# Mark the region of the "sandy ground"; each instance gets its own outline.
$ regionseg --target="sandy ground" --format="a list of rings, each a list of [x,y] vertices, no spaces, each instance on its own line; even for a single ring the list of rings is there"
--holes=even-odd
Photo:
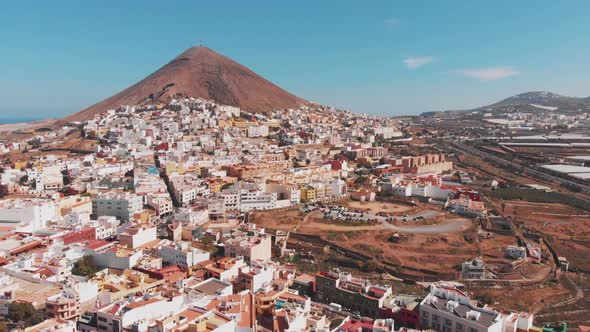
[[[531,202],[509,201],[502,201],[498,205],[498,210],[502,212],[502,204],[505,215],[511,217],[517,225],[522,225],[526,228],[536,232],[544,234],[550,237],[556,250],[560,256],[564,256],[570,261],[570,265],[588,271],[590,270],[590,215],[585,211],[579,210],[560,204],[536,203]]]
[[[399,204],[375,202],[370,202],[368,205],[358,205],[381,211],[385,210],[390,211],[407,211],[412,210],[415,215],[425,215],[432,219],[431,224],[424,225],[416,222],[406,222],[398,225],[386,222],[384,218],[378,217],[377,224],[369,225],[365,223],[360,223],[353,225],[349,222],[339,225],[337,220],[331,220],[328,222],[321,218],[321,212],[315,211],[307,215],[295,209],[273,212],[255,212],[250,215],[250,221],[254,222],[264,227],[295,231],[310,234],[320,234],[330,232],[369,231],[387,231],[407,233],[426,234],[452,233],[465,231],[471,227],[472,223],[470,219],[463,218],[444,212],[445,213],[423,208],[416,209],[411,207]]]
[[[42,284],[29,282],[22,279],[14,278],[15,282],[20,286],[16,291],[16,301],[23,300],[21,301],[32,302],[36,308],[44,307],[47,298],[60,292],[61,290],[57,286],[49,284]]]
[[[300,226],[299,231],[305,233],[313,233],[319,231],[335,231],[339,232],[358,231],[373,231],[377,230],[419,234],[428,234],[451,233],[460,232],[468,229],[472,224],[471,220],[460,218],[446,219],[439,223],[434,225],[399,226],[394,225],[386,222],[382,222],[378,225],[367,225],[359,224],[359,226],[341,225],[322,222],[320,218],[315,218],[301,227]]]
[[[431,220],[432,224],[420,224],[416,222],[408,222],[401,225],[396,225],[380,220],[378,225],[368,225],[364,224],[352,225],[348,223],[339,225],[332,220],[328,223],[321,218],[321,212],[316,211],[306,215],[298,210],[293,209],[279,212],[258,212],[250,214],[250,221],[271,229],[281,229],[294,231],[300,233],[319,235],[329,241],[335,242],[343,246],[375,257],[379,260],[404,267],[422,268],[454,275],[456,265],[476,256],[478,251],[477,246],[467,242],[464,238],[463,233],[471,229],[473,224],[472,220],[458,217],[452,214],[441,212]],[[395,243],[390,241],[391,236],[397,233],[402,237],[401,242]],[[420,213],[429,209],[419,208],[414,213]],[[372,207],[380,208],[381,203],[374,203]],[[390,205],[397,205],[392,203],[385,203]],[[391,206],[390,211],[396,208]],[[398,211],[404,211],[401,207]]]
[[[49,125],[55,121],[54,119],[45,119],[47,120],[43,120],[31,122],[13,123],[11,124],[0,124],[0,131],[12,131],[21,130],[48,125]]]
[[[409,205],[395,204],[383,202],[366,202],[354,201],[350,201],[345,204],[349,209],[356,209],[363,210],[376,214],[381,212],[389,214],[405,213],[415,208]]]

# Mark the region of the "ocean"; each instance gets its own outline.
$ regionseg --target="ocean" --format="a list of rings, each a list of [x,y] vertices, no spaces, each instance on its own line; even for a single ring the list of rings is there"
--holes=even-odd
[[[16,123],[29,122],[43,120],[51,117],[42,117],[24,116],[20,116],[16,114],[12,115],[0,115],[0,124],[12,124]]]

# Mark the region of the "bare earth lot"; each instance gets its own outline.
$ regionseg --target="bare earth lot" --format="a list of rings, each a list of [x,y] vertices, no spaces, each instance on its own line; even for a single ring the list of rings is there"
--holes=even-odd
[[[584,271],[590,271],[590,213],[560,204],[539,203],[515,201],[503,201],[505,215],[512,217],[515,223],[535,232],[547,235],[560,256],[564,256],[570,261],[570,265]]]
[[[366,202],[354,201],[350,201],[345,204],[349,209],[353,209],[364,210],[373,214],[376,214],[381,212],[389,214],[394,214],[405,213],[414,210],[415,208],[409,205],[395,204],[383,202]]]
[[[468,231],[472,231],[472,220],[441,211],[427,221],[419,222],[410,221],[393,224],[380,219],[377,224],[356,223],[344,222],[340,224],[333,220],[327,221],[322,218],[321,212],[313,212],[306,215],[298,210],[292,209],[287,211],[275,212],[256,212],[251,214],[249,220],[269,229],[281,229],[303,234],[319,235],[324,239],[343,247],[360,253],[374,257],[379,261],[388,263],[401,269],[410,268],[406,273],[422,275],[417,271],[411,269],[424,269],[443,273],[447,275],[455,275],[456,266],[466,260],[475,257],[478,251],[476,246],[466,241],[463,234]],[[418,214],[429,210],[428,207],[413,207],[401,204],[377,202],[364,203],[356,202],[347,202],[346,206],[352,209],[360,208],[365,209],[370,209],[372,214],[380,212]],[[399,239],[392,239],[393,234],[399,234]]]

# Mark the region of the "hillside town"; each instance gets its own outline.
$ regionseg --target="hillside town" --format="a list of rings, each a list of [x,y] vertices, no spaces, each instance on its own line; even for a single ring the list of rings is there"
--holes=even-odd
[[[180,98],[165,104],[128,105],[102,113],[88,121],[70,122],[55,130],[39,130],[25,139],[4,140],[0,199],[0,312],[26,331],[136,331],[141,332],[192,331],[415,331],[426,330],[468,332],[565,331],[568,327],[537,324],[536,309],[509,308],[470,289],[476,287],[539,283],[568,271],[567,258],[553,259],[545,242],[519,236],[512,222],[500,216],[474,184],[473,173],[455,167],[452,154],[423,143],[424,137],[433,135],[404,120],[369,116],[316,105],[257,114],[204,99]],[[459,259],[458,269],[435,275],[430,273],[446,263],[423,261],[417,248],[414,263],[392,265],[394,261],[374,252],[358,270],[341,260],[319,261],[327,253],[358,258],[377,237],[362,236],[362,230],[391,233],[391,246],[399,246],[428,234],[429,246],[441,246],[433,235],[477,230],[475,240],[497,242],[496,257],[481,251],[455,255],[449,262]],[[64,146],[73,134],[78,134],[77,146]],[[363,239],[351,248],[345,245],[355,237]],[[379,203],[390,211],[371,209]],[[311,238],[329,229],[327,237]],[[450,252],[461,250],[449,242]],[[333,235],[340,226],[346,233]],[[496,180],[487,187],[499,186]]]

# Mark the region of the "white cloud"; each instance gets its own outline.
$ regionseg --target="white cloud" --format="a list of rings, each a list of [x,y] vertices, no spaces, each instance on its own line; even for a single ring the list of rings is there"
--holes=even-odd
[[[429,64],[435,61],[435,58],[431,56],[421,56],[419,57],[408,57],[403,60],[404,64],[410,69],[416,69],[428,64]]]
[[[458,70],[457,73],[461,75],[477,79],[483,81],[491,81],[514,76],[521,74],[518,70],[510,66],[500,66],[498,67],[478,68],[474,69],[470,69]]]
[[[390,17],[386,19],[385,18],[384,23],[389,26],[393,26],[399,24],[400,20],[398,18],[394,17]]]

